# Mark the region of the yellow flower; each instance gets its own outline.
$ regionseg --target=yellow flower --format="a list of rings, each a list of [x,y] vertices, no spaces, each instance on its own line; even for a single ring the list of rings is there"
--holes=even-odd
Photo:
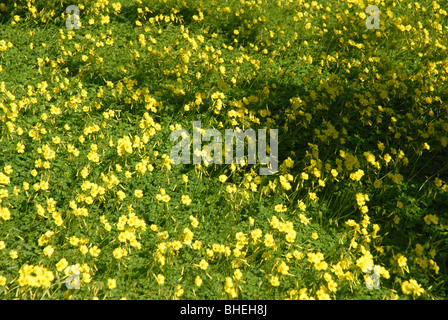
[[[140,198],[144,197],[143,196],[143,191],[139,189],[136,189],[134,193],[135,197]]]
[[[338,174],[338,171],[335,169],[333,169],[330,171],[333,177],[336,178]]]
[[[264,239],[265,237],[264,243],[266,247],[272,247],[276,244],[275,243],[273,236],[270,234],[265,234],[265,235]]]
[[[312,233],[311,237],[315,240],[317,240],[319,237],[317,233],[315,232],[313,233]]]
[[[293,255],[297,260],[299,260],[303,258],[304,256],[304,254],[303,253],[298,251],[299,250],[294,250]]]
[[[231,185],[233,186],[227,185],[226,190],[229,193],[235,193],[237,190],[237,188],[235,184]]]
[[[51,256],[53,253],[55,249],[55,248],[50,245],[48,247],[47,245],[44,249],[44,251],[43,251],[46,256],[51,257]]]
[[[413,290],[413,288],[409,281],[405,281],[401,283],[402,292],[407,295],[408,295],[412,294]]]
[[[291,185],[288,180],[291,180],[289,179],[288,179],[290,175],[286,176],[282,175],[281,177],[280,175],[280,182],[282,186],[285,190],[289,190],[291,189]],[[292,179],[292,176],[291,177]]]
[[[390,174],[390,176],[395,183],[399,183],[399,182],[403,181],[403,176],[401,174],[397,173],[395,174]]]
[[[277,204],[274,209],[275,209],[276,212],[285,212],[287,209],[286,205],[281,204]]]
[[[271,227],[275,229],[279,229],[280,223],[279,219],[275,216],[273,216],[270,222]]]
[[[397,260],[398,266],[402,268],[405,268],[407,265],[407,258],[400,254],[399,255],[399,256]]]
[[[423,255],[423,246],[421,244],[417,244],[415,250],[418,256],[419,254],[419,256]]]
[[[401,284],[402,292],[407,295],[413,294],[411,295],[415,296],[419,296],[426,291],[422,288],[421,289],[421,285],[417,283],[417,281],[413,279],[408,280],[410,281],[405,281]]]
[[[0,207],[0,216],[4,221],[5,219],[5,221],[10,219],[11,217],[11,215],[9,209],[6,207]],[[1,196],[0,199],[1,201]]]
[[[169,202],[171,198],[170,197],[168,194],[164,194],[163,196],[162,194],[161,200],[167,203],[168,202]]]
[[[427,225],[431,225],[429,224],[433,223],[437,225],[438,223],[438,217],[435,215],[431,214],[424,216],[424,220]]]
[[[117,247],[119,248],[114,249],[113,254],[116,259],[121,259],[124,255],[124,251],[121,247]]]
[[[184,242],[185,244],[190,245],[193,239],[194,234],[193,233],[189,228],[185,228],[184,231]]]
[[[199,250],[202,246],[202,242],[197,240],[192,244],[192,248],[195,250]]]
[[[132,143],[129,137],[127,136],[124,137],[118,140],[117,147],[117,152],[119,156],[125,155],[123,154],[125,153],[133,153]]]
[[[160,285],[164,284],[165,280],[165,278],[162,274],[158,274],[156,278],[157,283]]]
[[[195,285],[199,287],[201,286],[203,281],[201,277],[199,276],[198,275],[195,279]]]
[[[278,272],[284,275],[288,274],[289,268],[289,266],[283,261],[278,265],[277,270]]]
[[[288,231],[285,237],[286,241],[290,243],[294,242],[294,241],[296,237],[296,231],[292,230]]]
[[[234,273],[235,279],[239,280],[242,276],[242,271],[241,273],[240,269],[236,269]]]
[[[5,286],[7,281],[7,278],[3,276],[0,276],[0,286]]]
[[[41,181],[40,184],[40,189],[43,190],[48,190],[49,186],[49,183],[46,181]]]
[[[202,259],[199,264],[199,266],[202,270],[206,270],[207,269],[209,264],[208,263],[205,259]]]
[[[199,224],[198,219],[191,215],[189,216],[191,225],[195,228],[197,228]]]
[[[16,250],[11,250],[10,252],[10,256],[12,259],[16,259],[18,258],[18,254]]]
[[[91,247],[89,251],[90,253],[93,257],[98,257],[98,255],[99,255],[101,251],[97,246],[92,246],[94,247]]]
[[[280,282],[277,276],[271,276],[270,281],[271,285],[275,286],[279,286],[280,284]]]
[[[120,189],[117,193],[117,195],[120,201],[122,201],[126,198],[126,194],[121,190]]]
[[[88,254],[86,253],[90,251],[89,250],[87,246],[85,245],[81,245],[83,246],[79,246],[81,247],[79,248],[82,254],[85,254],[83,255]]]
[[[120,13],[122,6],[120,2],[115,2],[117,3],[113,3],[112,6],[115,11],[115,13]]]
[[[305,211],[306,210],[306,206],[304,202],[302,200],[298,200],[298,204],[299,208],[301,211]]]
[[[318,291],[316,293],[317,298],[320,300],[330,300],[330,297],[327,292],[327,289],[322,285]]]
[[[114,279],[109,278],[108,281],[108,288],[112,290],[112,289],[116,288],[116,280]]]
[[[25,147],[25,145],[19,142],[17,143],[17,147],[16,149],[18,153],[24,153]]]
[[[357,181],[360,181],[361,179],[364,175],[364,171],[360,169],[359,170],[355,172],[350,174],[350,179]]]
[[[252,227],[254,225],[255,221],[252,217],[249,217],[249,223]]]
[[[256,229],[251,231],[250,233],[252,238],[255,244],[256,243],[257,243],[260,238],[262,237],[262,230],[258,228]]]
[[[189,205],[193,202],[192,201],[189,195],[182,195],[182,203],[185,205]]]
[[[356,196],[356,200],[359,207],[361,207],[365,205],[366,201],[369,201],[369,198],[367,194],[357,193]]]
[[[184,293],[184,291],[181,285],[177,285],[175,293],[176,298],[177,297],[181,297]]]
[[[65,269],[68,265],[68,263],[66,259],[64,258],[62,258],[56,265],[57,270],[60,272]]]
[[[381,180],[375,179],[374,183],[374,187],[376,188],[380,188],[382,184]]]

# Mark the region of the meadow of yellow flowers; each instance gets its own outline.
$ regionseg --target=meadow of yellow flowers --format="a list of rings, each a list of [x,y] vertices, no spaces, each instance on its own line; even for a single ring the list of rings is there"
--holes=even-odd
[[[56,0],[6,0],[0,4],[0,299],[441,299],[447,299],[448,222],[448,3],[444,0],[226,0]],[[278,129],[279,171],[274,175],[259,176],[258,164],[175,164],[170,156],[172,130],[191,129],[192,121],[201,121],[203,129]],[[379,29],[366,27],[368,5],[379,7]],[[76,5],[79,16],[65,9]]]

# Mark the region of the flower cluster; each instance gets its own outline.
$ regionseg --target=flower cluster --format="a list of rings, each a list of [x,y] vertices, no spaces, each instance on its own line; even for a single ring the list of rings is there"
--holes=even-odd
[[[5,298],[98,299],[134,298],[167,299],[438,299],[446,298],[447,269],[445,264],[448,186],[445,167],[448,138],[446,91],[448,77],[446,9],[441,0],[421,0],[410,3],[391,0],[380,2],[380,29],[366,29],[366,2],[349,0],[209,1],[154,0],[147,7],[143,1],[81,0],[77,6],[81,13],[79,29],[67,29],[64,22],[70,18],[60,2],[30,0],[0,3],[2,34],[0,41],[0,271],[0,295]],[[249,165],[249,156],[234,164],[174,164],[170,134],[200,120],[204,126],[223,132],[228,129],[278,129],[278,173],[268,176],[258,174],[259,163]],[[194,157],[205,154],[205,146]]]

